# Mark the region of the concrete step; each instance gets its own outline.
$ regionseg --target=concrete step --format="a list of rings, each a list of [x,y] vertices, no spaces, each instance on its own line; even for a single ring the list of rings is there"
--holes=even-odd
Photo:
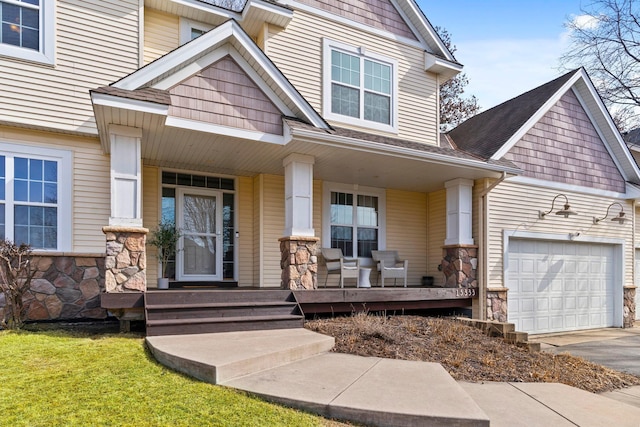
[[[218,384],[236,378],[274,368],[330,351],[333,347],[335,342],[334,338],[312,332],[302,328],[284,329],[215,333],[196,335],[147,336],[146,342],[155,358],[161,363],[175,370],[207,382]]]
[[[369,358],[337,353],[327,353],[269,370],[223,382],[224,385],[247,391],[259,395],[268,400],[317,413],[326,417],[347,420],[365,425],[384,426],[489,426],[489,418],[462,388],[454,381],[440,364],[369,357]]]

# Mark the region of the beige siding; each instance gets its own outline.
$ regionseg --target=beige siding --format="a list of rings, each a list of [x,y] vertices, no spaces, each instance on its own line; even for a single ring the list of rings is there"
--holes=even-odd
[[[284,176],[263,175],[263,186],[262,221],[263,227],[261,239],[261,243],[263,254],[263,267],[262,265],[263,280],[260,286],[267,287],[279,287],[281,283],[280,253],[279,240],[283,235],[284,227],[285,204],[284,203]]]
[[[255,274],[254,268],[255,264],[254,235],[254,229],[253,225],[254,215],[254,182],[253,178],[245,177],[239,177],[237,181],[238,185],[237,196],[237,213],[238,223],[237,230],[240,236],[238,243],[238,269],[239,273],[238,282],[239,286],[254,286],[258,284]]]
[[[20,129],[0,127],[0,141],[3,142],[71,151],[73,155],[73,189],[72,196],[73,234],[72,243],[74,252],[101,253],[105,251],[105,237],[101,230],[103,226],[108,225],[110,210],[110,159],[102,153],[99,141],[95,139],[76,137],[65,135],[36,132]]]
[[[437,269],[443,258],[443,247],[446,237],[446,190],[442,190],[428,194],[428,208],[427,206],[428,215],[427,219],[428,223],[427,271],[427,275],[434,277],[434,284],[440,286],[444,286],[444,274]]]
[[[633,212],[631,203],[609,198],[568,192],[564,192],[569,199],[572,209],[579,214],[566,218],[552,214],[542,220],[538,219],[538,210],[547,211],[551,208],[552,199],[558,194],[556,190],[505,182],[497,186],[489,193],[488,210],[489,235],[488,248],[488,257],[489,287],[503,287],[503,230],[516,230],[522,232],[551,234],[568,238],[570,233],[581,233],[577,241],[589,242],[591,238],[600,239],[623,239],[625,246],[624,263],[625,269],[624,284],[633,284],[632,270],[633,256],[632,225],[630,221],[622,225],[607,220],[597,225],[593,225],[593,216],[603,217],[610,203],[618,201],[624,206],[626,212]],[[562,207],[564,199],[560,197],[556,202],[554,211]]]
[[[427,197],[426,193],[420,193],[392,190],[387,190],[386,195],[386,247],[390,250],[398,250],[401,258],[409,260],[408,285],[421,285],[421,279],[427,272]]]
[[[322,37],[356,46],[364,46],[367,50],[398,60],[399,119],[398,137],[431,144],[437,144],[437,115],[436,80],[434,76],[424,71],[424,50],[394,42],[385,38],[304,12],[296,11],[293,19],[284,31],[272,30],[266,45],[266,53],[315,109],[322,113]],[[339,126],[350,127],[344,123],[334,123]]]
[[[143,226],[153,231],[157,226],[159,222],[160,206],[161,195],[159,193],[160,189],[159,176],[159,168],[148,166],[143,166],[142,186],[143,208]],[[148,287],[156,287],[160,266],[157,257],[157,249],[149,244],[146,249],[147,259],[147,281]]]
[[[109,84],[134,71],[138,66],[138,24],[139,0],[124,0],[116,2],[107,2],[96,0],[58,0],[56,4],[56,21],[55,66],[19,61],[6,57],[0,58],[0,84],[2,88],[0,95],[0,122],[54,129],[64,131],[97,134],[89,95],[90,89]]]
[[[145,9],[144,14],[144,64],[151,62],[179,46],[179,17],[161,12],[151,9]]]
[[[316,237],[321,238],[322,234],[322,205],[323,201],[322,198],[323,192],[322,181],[315,180],[313,183],[313,226]],[[318,249],[322,248],[324,243],[320,240],[318,243]]]

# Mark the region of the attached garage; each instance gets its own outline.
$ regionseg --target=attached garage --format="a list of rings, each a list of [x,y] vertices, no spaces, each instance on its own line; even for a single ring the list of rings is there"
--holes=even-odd
[[[511,238],[507,240],[508,267],[505,272],[508,291],[508,321],[516,324],[516,330],[531,333],[547,333],[615,326],[621,326],[622,287],[617,259],[621,259],[622,246],[613,244]]]

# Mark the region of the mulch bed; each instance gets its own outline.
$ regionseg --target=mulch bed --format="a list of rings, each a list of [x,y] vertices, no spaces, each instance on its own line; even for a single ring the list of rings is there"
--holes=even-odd
[[[349,317],[313,320],[306,323],[307,328],[336,338],[335,352],[367,356],[440,363],[454,379],[475,382],[491,381],[510,382],[558,382],[596,393],[627,387],[640,384],[640,377],[612,370],[565,353],[557,355],[543,352],[531,352],[526,348],[507,343],[501,338],[489,337],[480,330],[452,319],[415,316],[385,316],[357,314]]]

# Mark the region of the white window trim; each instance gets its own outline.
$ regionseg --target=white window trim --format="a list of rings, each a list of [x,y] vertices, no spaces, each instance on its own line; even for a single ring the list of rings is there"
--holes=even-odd
[[[57,249],[45,249],[35,248],[39,251],[58,252],[70,252],[72,248],[72,187],[73,167],[72,160],[73,156],[71,151],[54,149],[0,142],[0,155],[19,157],[25,157],[31,159],[53,160],[58,162],[58,177],[57,228]],[[13,187],[14,173],[6,168],[6,189],[5,200],[1,202],[6,206],[15,205],[13,193]],[[5,226],[5,237],[11,241],[14,237],[14,221],[12,209],[6,209]]]
[[[349,124],[354,124],[358,126],[386,132],[398,133],[398,65],[397,60],[371,52],[364,47],[357,47],[325,38],[324,37],[323,42],[323,115],[325,119],[332,120]],[[362,58],[367,58],[390,66],[392,82],[391,87],[390,119],[391,123],[389,125],[367,120],[363,118],[356,118],[333,113],[331,107],[331,52],[333,48]]]
[[[195,29],[206,32],[212,29],[213,25],[208,24],[192,20],[185,18],[180,18],[180,29],[179,44],[182,45],[192,40],[191,37],[191,30]]]
[[[41,0],[40,9],[40,50],[38,51],[31,49],[0,43],[0,56],[4,56],[34,62],[50,65],[55,65],[55,0]],[[4,2],[20,6],[24,6],[23,4],[9,0],[2,0]]]
[[[322,247],[330,247],[331,243],[331,192],[338,192],[349,193],[355,196],[354,203],[359,195],[374,196],[378,198],[378,249],[382,250],[386,249],[386,189],[328,182],[323,182],[323,189]],[[358,257],[362,260],[370,260],[370,258]],[[356,243],[354,240],[354,249]],[[356,223],[353,227],[357,227]]]

